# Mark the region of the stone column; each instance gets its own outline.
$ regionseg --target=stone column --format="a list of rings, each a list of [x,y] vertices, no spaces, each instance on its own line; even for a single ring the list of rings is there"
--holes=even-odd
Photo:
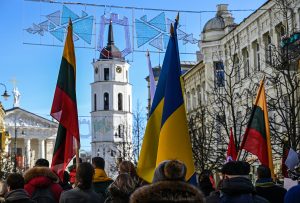
[[[45,158],[45,140],[44,139],[40,139],[39,138],[38,143],[39,157],[37,158]]]
[[[24,141],[26,145],[26,159],[25,166],[26,168],[31,167],[31,140],[29,139],[25,139]]]

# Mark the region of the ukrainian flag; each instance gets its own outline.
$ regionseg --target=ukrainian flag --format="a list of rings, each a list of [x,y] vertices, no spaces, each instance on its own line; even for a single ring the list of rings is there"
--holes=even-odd
[[[179,54],[176,31],[177,25],[177,19],[176,21],[174,30],[172,25],[171,28],[171,33],[161,72],[151,109],[150,114],[145,133],[137,169],[139,176],[149,182],[152,182],[153,175],[155,169],[162,161],[166,160],[177,159],[183,161],[187,167],[187,172],[186,179],[190,179],[194,172],[194,163],[192,157],[192,149],[189,135],[182,91],[180,79],[181,74]]]

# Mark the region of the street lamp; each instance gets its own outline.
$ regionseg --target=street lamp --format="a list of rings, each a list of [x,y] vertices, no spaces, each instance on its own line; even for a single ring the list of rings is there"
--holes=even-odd
[[[6,85],[2,83],[0,83],[0,85],[4,86],[5,90],[3,94],[1,95],[4,99],[5,100],[9,99],[7,98],[11,96],[7,93]]]

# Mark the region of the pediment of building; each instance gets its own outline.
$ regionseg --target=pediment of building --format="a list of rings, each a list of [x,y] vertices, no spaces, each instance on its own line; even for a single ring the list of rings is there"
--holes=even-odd
[[[6,114],[4,118],[4,123],[5,127],[10,133],[12,135],[14,134],[15,128],[19,131],[18,136],[22,133],[24,132],[29,135],[30,135],[31,138],[39,138],[48,139],[56,136],[57,129],[58,127],[58,123],[47,119],[35,114],[18,107],[17,108],[13,108],[8,110],[6,110]],[[24,135],[24,139],[26,137],[25,133]]]

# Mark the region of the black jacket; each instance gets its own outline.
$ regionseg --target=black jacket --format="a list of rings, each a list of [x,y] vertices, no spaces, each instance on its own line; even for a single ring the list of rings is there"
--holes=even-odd
[[[276,185],[272,182],[266,182],[264,183],[257,183],[255,189],[256,189],[256,193],[262,197],[263,197],[268,200],[269,200],[270,203],[284,203],[284,198],[287,191],[287,190],[281,187]]]
[[[63,192],[60,198],[60,199],[59,203],[103,203],[104,201],[103,196],[99,194],[96,193],[92,188],[85,190],[79,189],[81,188],[76,187],[76,188],[66,191]]]
[[[13,190],[9,192],[5,195],[5,202],[8,203],[33,203],[35,202],[31,200],[27,192],[23,189],[15,189],[17,190]]]
[[[211,196],[207,197],[206,202],[207,203],[217,202],[221,203],[268,203],[269,201],[255,194],[254,186],[253,186],[251,182],[248,178],[241,177],[238,177],[234,178],[226,179],[222,182],[220,194],[217,201],[215,196]]]

